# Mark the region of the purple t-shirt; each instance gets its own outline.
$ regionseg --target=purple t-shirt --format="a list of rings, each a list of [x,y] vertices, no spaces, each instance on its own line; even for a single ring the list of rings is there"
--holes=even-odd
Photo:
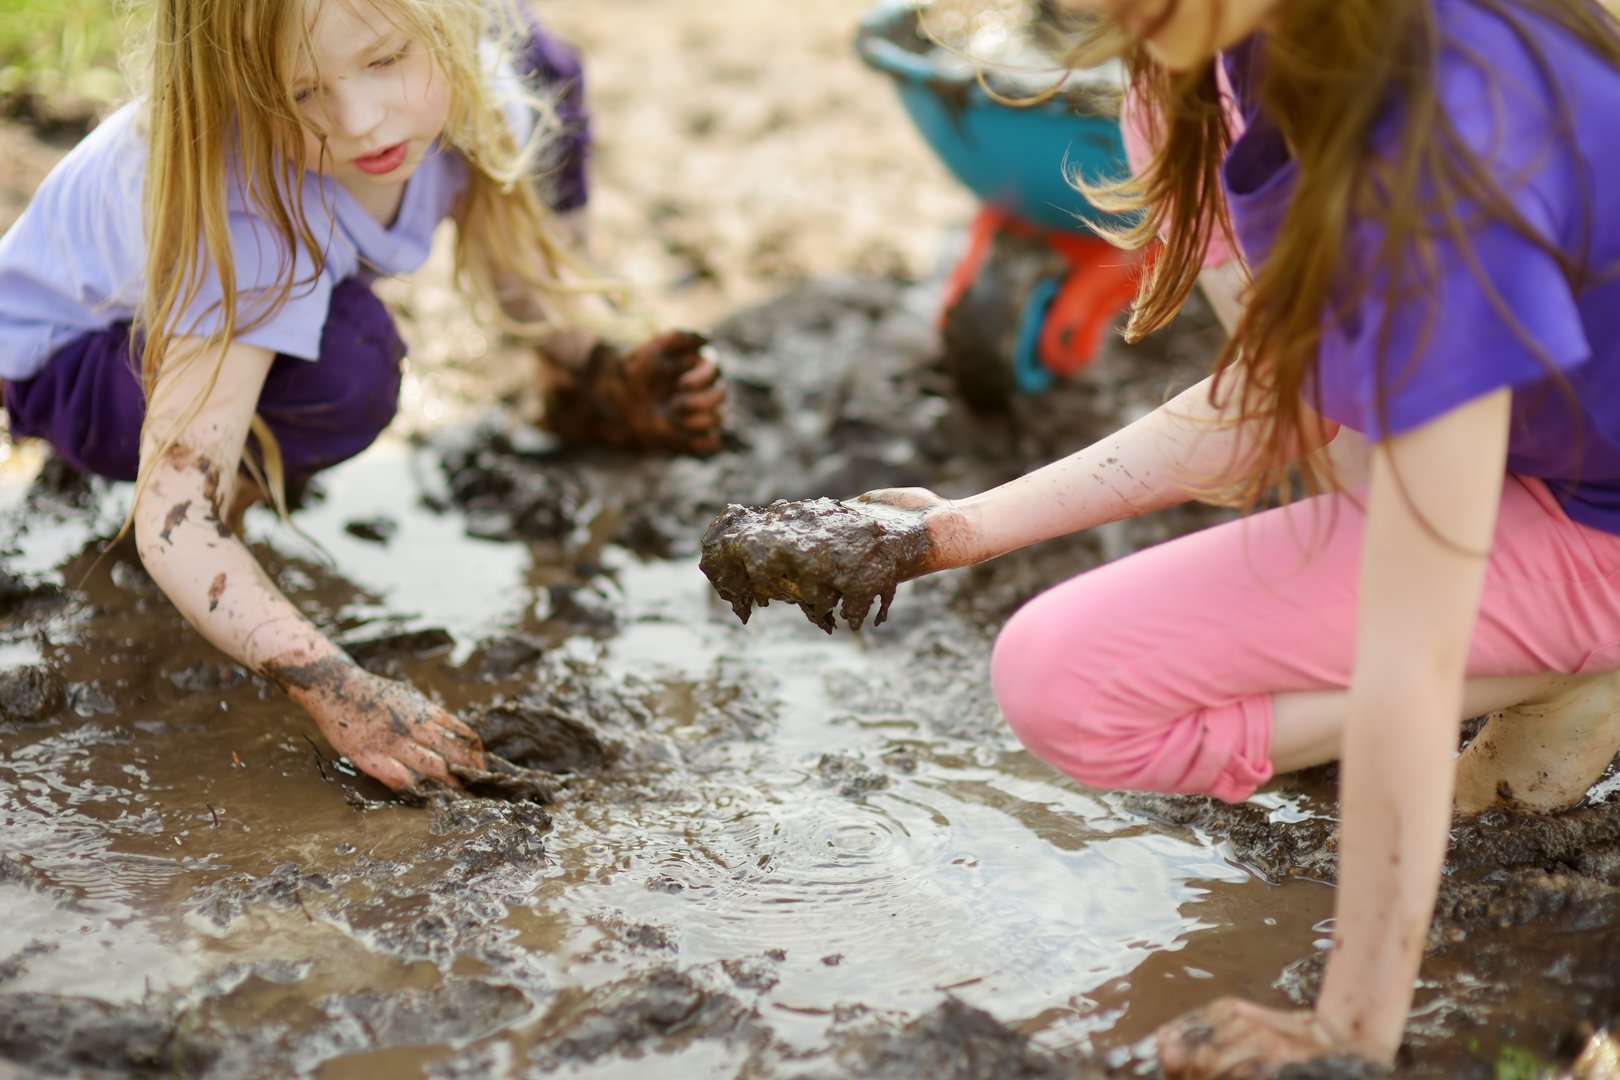
[[[1555,259],[1504,223],[1475,231],[1470,253],[1443,244],[1438,250],[1435,297],[1388,308],[1377,283],[1353,311],[1326,319],[1317,376],[1325,416],[1373,438],[1408,431],[1504,386],[1514,390],[1508,470],[1545,479],[1573,520],[1620,534],[1620,196],[1620,75],[1576,37],[1528,12],[1521,14],[1569,106],[1567,127],[1545,73],[1507,22],[1466,0],[1432,0],[1443,40],[1436,73],[1441,100],[1457,130],[1537,234],[1571,257],[1586,256],[1591,271],[1576,291]],[[1251,264],[1262,263],[1274,242],[1298,169],[1277,130],[1259,111],[1251,97],[1256,66],[1264,63],[1263,40],[1255,37],[1224,57],[1249,126],[1224,163],[1224,178],[1237,236]],[[1351,221],[1347,252],[1376,252],[1376,226]],[[1398,120],[1398,104],[1372,134],[1375,149]],[[1482,272],[1512,315],[1504,318],[1481,281]],[[1380,412],[1376,390],[1382,381],[1386,396]]]

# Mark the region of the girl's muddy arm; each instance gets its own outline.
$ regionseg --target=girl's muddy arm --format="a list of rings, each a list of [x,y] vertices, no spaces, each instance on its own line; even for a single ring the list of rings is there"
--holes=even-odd
[[[482,764],[477,740],[466,728],[411,688],[379,678],[360,668],[287,600],[225,523],[237,485],[238,465],[263,382],[274,356],[267,350],[234,344],[227,349],[217,379],[211,377],[216,353],[195,339],[179,339],[162,369],[143,436],[142,461],[147,476],[133,511],[137,547],[144,565],[187,620],[220,649],[251,670],[272,680],[311,713],[332,746],[369,774],[394,787],[417,787],[424,779],[453,784],[452,766],[475,768]],[[165,438],[199,398],[203,403],[167,447]]]
[[[1340,880],[1335,939],[1316,1012],[1330,1032],[1361,1054],[1388,1064],[1401,1041],[1433,908],[1448,838],[1453,786],[1453,768],[1467,659],[1499,503],[1509,429],[1510,392],[1503,389],[1379,446],[1374,457],[1361,576],[1358,633],[1341,770]]]
[[[1223,386],[1223,406],[1210,401],[1211,379],[1205,379],[1148,415],[1079,452],[987,492],[953,502],[949,511],[930,514],[929,529],[937,570],[979,562],[1034,543],[1179,504],[1235,484],[1246,475],[1253,443],[1249,427],[1231,422],[1225,404],[1239,399],[1236,386]],[[1306,427],[1320,433],[1316,442],[1296,448],[1296,454],[1308,453],[1329,442],[1337,432],[1336,424],[1321,418]]]

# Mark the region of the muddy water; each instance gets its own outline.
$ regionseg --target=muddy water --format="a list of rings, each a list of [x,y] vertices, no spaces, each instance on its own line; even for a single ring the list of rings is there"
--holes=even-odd
[[[617,456],[568,454],[497,413],[450,425],[423,442],[388,441],[328,476],[293,530],[250,517],[252,539],[288,594],[379,672],[415,679],[492,736],[507,757],[552,772],[556,797],[544,807],[480,799],[409,808],[332,759],[298,710],[197,640],[144,575],[127,544],[97,556],[121,515],[120,491],[81,485],[19,453],[6,462],[0,591],[0,1056],[31,1070],[241,1076],[1038,1076],[1152,1072],[1144,1041],[1155,1025],[1220,992],[1281,1004],[1310,989],[1331,906],[1331,785],[1314,776],[1230,812],[1193,800],[1144,800],[1080,790],[1019,750],[1000,725],[985,685],[987,650],[998,620],[1047,582],[1213,518],[1200,510],[1048,545],[975,570],[906,584],[884,627],[828,637],[793,611],[772,607],[741,627],[697,569],[697,538],[719,507],[922,483],[956,495],[1017,473],[1148,407],[1192,374],[1213,330],[1199,315],[1152,348],[1104,356],[1093,376],[999,420],[970,417],[941,392],[926,294],[883,281],[824,281],[739,316],[717,333],[738,409],[732,448],[711,460],[652,465]],[[1614,1008],[1596,974],[1610,889],[1601,857],[1577,866],[1566,829],[1507,854],[1478,833],[1429,988],[1408,1071],[1444,1075],[1509,1043],[1572,1056],[1577,1024]],[[1614,833],[1598,806],[1577,850],[1600,854]],[[1540,913],[1590,958],[1532,942]],[[1519,867],[1514,906],[1490,875],[1504,860]],[[1564,976],[1509,984],[1527,958]],[[1488,939],[1496,967],[1477,971],[1467,941]],[[1573,884],[1547,886],[1544,867],[1561,858]],[[1530,835],[1506,821],[1491,836]]]

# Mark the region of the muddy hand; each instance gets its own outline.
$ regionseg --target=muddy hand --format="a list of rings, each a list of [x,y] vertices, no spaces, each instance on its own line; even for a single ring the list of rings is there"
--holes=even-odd
[[[1225,997],[1162,1026],[1156,1034],[1161,1068],[1167,1076],[1189,1080],[1213,1080],[1220,1077],[1263,1078],[1284,1066],[1329,1056],[1344,1056],[1314,1012],[1307,1010],[1275,1011],[1239,999]]]
[[[772,600],[795,602],[812,622],[831,634],[839,614],[853,630],[861,628],[875,600],[880,604],[873,625],[884,622],[897,584],[923,572],[929,542],[921,514],[877,502],[844,504],[828,499],[795,502],[779,501],[762,508],[729,505],[711,523],[703,538],[700,568],[745,623],[754,605],[765,606]]]
[[[862,494],[844,504],[854,509],[878,506],[915,513],[927,537],[927,547],[914,566],[907,568],[907,579],[943,570],[968,565],[979,560],[967,553],[971,550],[966,519],[953,502],[924,487],[876,489]]]
[[[720,446],[721,412],[727,393],[706,337],[689,331],[668,331],[655,336],[635,349],[624,360],[626,379],[645,404],[645,435],[656,444],[700,454],[714,452]]]
[[[720,449],[721,413],[727,392],[704,336],[686,331],[668,331],[655,336],[629,352],[598,343],[579,370],[552,369],[547,402],[547,426],[566,441],[648,451],[707,454]]]
[[[310,708],[332,748],[364,772],[396,790],[419,796],[435,785],[460,789],[456,770],[482,770],[486,760],[480,740],[470,729],[408,684],[385,679],[356,667],[345,676],[343,691]]]

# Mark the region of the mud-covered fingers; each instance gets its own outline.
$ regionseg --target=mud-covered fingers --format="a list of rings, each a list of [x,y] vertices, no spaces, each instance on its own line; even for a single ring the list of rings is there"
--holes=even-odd
[[[356,767],[392,790],[415,795],[422,794],[417,785],[426,778],[392,756],[380,754],[368,754],[351,760]]]
[[[710,339],[705,335],[691,330],[672,330],[658,334],[652,339],[659,351],[668,356],[682,355],[703,359],[712,358],[712,350],[708,349]]]
[[[1203,1078],[1264,1076],[1283,1064],[1311,1059],[1333,1051],[1314,1024],[1313,1014],[1308,1011],[1276,1011],[1239,999],[1227,998],[1195,1011],[1161,1028],[1158,1033],[1160,1063],[1167,1076],[1197,1079]]]
[[[623,364],[632,377],[644,377],[652,372],[661,371],[667,374],[676,369],[682,370],[700,367],[710,362],[702,355],[708,339],[702,335],[689,331],[667,331],[655,335],[624,355]]]
[[[402,742],[391,749],[393,759],[413,773],[413,787],[420,789],[425,785],[435,784],[458,790],[463,789],[460,781],[453,775],[449,762],[441,754],[420,743],[412,742]]]
[[[706,347],[690,355],[694,358],[690,367],[677,378],[676,384],[679,389],[685,391],[701,390],[717,383],[720,378],[720,370],[714,353],[711,348]]]
[[[1160,1066],[1168,1076],[1193,1078],[1217,1075],[1208,1071],[1208,1063],[1212,1051],[1218,1051],[1231,1035],[1230,1024],[1231,999],[1221,999],[1207,1006],[1192,1011],[1160,1027],[1156,1033]]]
[[[694,430],[704,430],[720,423],[720,409],[726,400],[727,390],[723,383],[718,383],[705,390],[679,393],[672,400],[670,410],[676,420],[684,427]]]
[[[447,712],[420,726],[420,740],[450,763],[479,768],[485,756],[480,736]]]

